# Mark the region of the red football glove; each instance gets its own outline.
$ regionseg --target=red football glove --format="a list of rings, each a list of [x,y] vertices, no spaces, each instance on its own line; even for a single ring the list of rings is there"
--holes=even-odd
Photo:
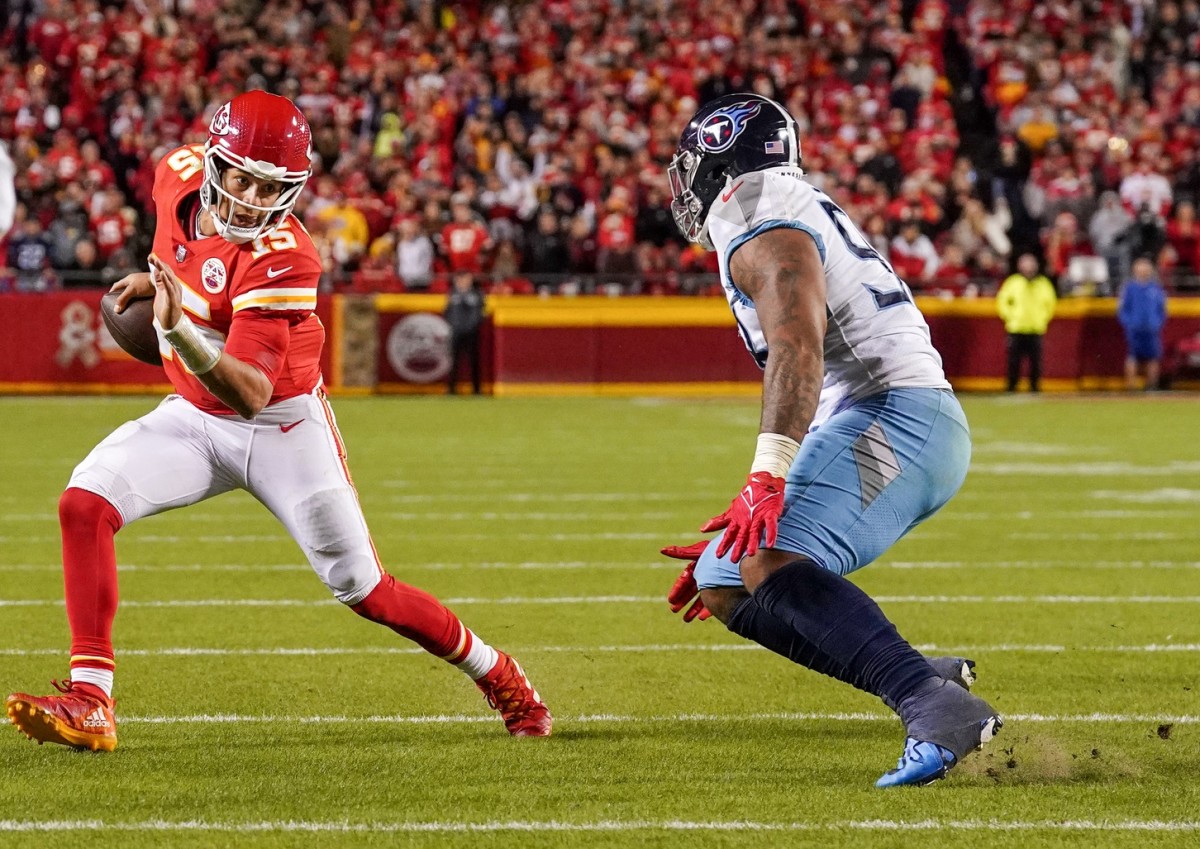
[[[773,547],[776,541],[777,527],[784,505],[785,480],[766,472],[758,472],[750,475],[746,485],[724,513],[711,519],[700,528],[701,532],[708,532],[725,528],[725,534],[716,552],[718,557],[724,557],[728,551],[734,562],[757,552],[760,539],[765,531],[765,547]]]
[[[683,616],[683,622],[690,622],[694,619],[706,620],[711,614],[699,597],[699,590],[694,577],[694,571],[698,559],[711,541],[703,540],[688,546],[669,546],[661,549],[661,553],[671,558],[690,561],[676,580],[667,597],[672,612],[678,612],[691,602]]]

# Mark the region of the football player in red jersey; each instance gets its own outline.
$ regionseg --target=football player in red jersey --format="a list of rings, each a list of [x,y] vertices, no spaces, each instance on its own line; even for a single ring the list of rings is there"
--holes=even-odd
[[[130,275],[117,282],[121,310],[132,298],[152,296],[164,368],[175,389],[154,411],[115,430],[76,468],[60,503],[67,612],[72,636],[69,680],[53,696],[9,695],[5,705],[11,721],[34,740],[109,751],[117,745],[112,690],[115,665],[111,629],[118,601],[114,533],[134,520],[240,488],[252,493],[287,529],[334,596],[363,617],[384,624],[472,677],[514,736],[549,736],[553,718],[515,660],[484,643],[431,595],[398,581],[381,568],[345,462],[346,452],[321,384],[319,357],[325,334],[315,313],[320,263],[312,240],[291,211],[310,174],[311,135],[303,114],[287,99],[255,90],[232,99],[213,115],[206,144],[177,148],[158,163],[154,189],[157,221],[149,272]]]

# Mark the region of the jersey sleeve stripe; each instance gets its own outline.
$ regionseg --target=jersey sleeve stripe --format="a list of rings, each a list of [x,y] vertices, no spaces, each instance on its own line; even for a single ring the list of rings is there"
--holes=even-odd
[[[315,295],[309,298],[292,298],[280,296],[274,297],[248,299],[234,305],[233,309],[234,313],[247,308],[278,310],[314,310],[316,306],[316,299]]]
[[[230,301],[234,312],[248,308],[255,308],[281,310],[313,310],[316,306],[317,293],[315,288],[265,288],[253,290],[235,297]]]
[[[235,308],[247,300],[274,296],[307,298],[315,300],[316,296],[316,288],[304,287],[302,288],[263,288],[250,291],[234,297],[231,302]]]
[[[823,263],[826,257],[826,250],[822,236],[814,229],[803,223],[798,221],[782,219],[770,219],[761,222],[750,230],[734,238],[726,249],[725,256],[727,268],[733,254],[742,244],[759,235],[770,230],[780,228],[788,228],[802,231],[808,234],[814,241]]]

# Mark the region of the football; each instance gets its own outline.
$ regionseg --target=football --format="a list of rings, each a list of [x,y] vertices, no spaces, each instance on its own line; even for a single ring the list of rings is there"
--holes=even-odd
[[[142,298],[129,302],[123,312],[118,315],[116,308],[119,292],[108,292],[103,295],[100,303],[102,316],[109,332],[120,347],[134,358],[150,365],[161,366],[162,362],[157,335],[153,325],[153,298]]]

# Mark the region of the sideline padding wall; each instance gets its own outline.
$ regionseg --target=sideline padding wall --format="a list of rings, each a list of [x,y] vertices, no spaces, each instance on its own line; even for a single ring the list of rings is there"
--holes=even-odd
[[[161,368],[145,365],[133,359],[117,346],[104,325],[98,304],[105,289],[81,289],[43,294],[0,294],[0,392],[33,394],[60,393],[168,393],[171,389]],[[332,311],[330,299],[319,301],[317,313],[330,335]],[[331,346],[327,343],[322,364],[324,375],[332,375]]]
[[[726,303],[719,298],[496,296],[488,299],[482,342],[485,390],[500,395],[606,394],[757,395],[762,375],[745,350]],[[169,392],[160,370],[132,361],[108,336],[97,308],[103,289],[34,295],[0,294],[0,393]],[[340,296],[321,297],[318,312],[328,332],[323,371],[332,390],[443,393],[448,365],[448,328],[441,319],[444,295],[381,295],[373,297],[379,351],[374,375],[358,388],[343,387],[341,363],[353,336],[342,331]],[[1044,389],[1053,390],[1119,388],[1125,349],[1113,299],[1063,300],[1047,335],[1044,359]],[[1006,336],[991,299],[960,300],[918,299],[953,384],[964,390],[995,390],[1003,387],[1006,358]],[[1168,353],[1178,341],[1200,334],[1200,298],[1170,300],[1165,342]]]
[[[670,392],[684,394],[757,393],[762,375],[745,350],[727,305],[722,299],[648,298],[498,299],[492,316],[495,327],[495,390],[497,394],[617,394]],[[1062,299],[1046,337],[1043,387],[1050,390],[1121,388],[1126,343],[1116,318],[1116,299]],[[932,340],[942,354],[947,374],[957,388],[968,390],[1002,390],[1007,360],[1007,337],[992,299],[953,300],[918,298],[918,303],[930,326]],[[1167,352],[1181,340],[1200,333],[1200,299],[1171,299],[1164,341]]]

